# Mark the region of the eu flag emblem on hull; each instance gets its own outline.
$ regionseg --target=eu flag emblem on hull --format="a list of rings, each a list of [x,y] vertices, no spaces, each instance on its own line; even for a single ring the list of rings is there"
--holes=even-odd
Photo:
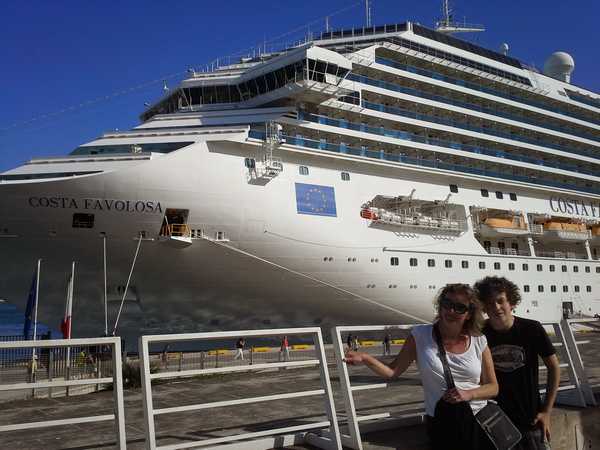
[[[297,213],[302,214],[337,217],[334,187],[324,186],[299,183],[295,183],[296,195]]]

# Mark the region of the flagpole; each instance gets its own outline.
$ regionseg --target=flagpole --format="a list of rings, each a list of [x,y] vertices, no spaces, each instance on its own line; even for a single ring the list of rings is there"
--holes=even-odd
[[[107,313],[108,315],[107,308],[107,266],[106,243],[106,234],[103,234],[103,252],[104,274],[104,304],[105,326],[105,331],[104,335],[108,337],[108,322]]]
[[[35,341],[37,338],[37,325],[38,309],[39,291],[40,275],[41,263],[41,259],[38,259],[37,263],[36,284],[35,298],[34,313],[34,319],[33,340]],[[36,349],[34,346],[32,349],[31,373],[32,381],[33,383],[35,380],[35,375],[37,368],[36,353]],[[33,395],[35,395],[35,390],[33,390]]]
[[[66,318],[68,326],[67,330],[68,330],[67,336],[63,337],[67,339],[71,339],[72,310],[72,306],[74,287],[75,260],[72,263],[72,269],[70,282],[68,287],[67,298]],[[67,368],[70,368],[70,353],[71,347],[67,345],[66,360],[66,364]]]

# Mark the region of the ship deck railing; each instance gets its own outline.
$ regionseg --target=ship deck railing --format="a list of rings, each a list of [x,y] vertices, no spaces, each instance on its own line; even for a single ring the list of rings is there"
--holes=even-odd
[[[358,148],[340,144],[333,144],[325,141],[306,138],[302,136],[295,136],[283,135],[286,144],[319,150],[389,161],[429,168],[444,170],[488,177],[512,180],[528,184],[547,186],[573,191],[577,191],[600,194],[600,189],[558,182],[541,178],[515,175],[511,173],[505,173],[445,162],[439,159],[413,158],[401,153],[386,152],[382,149],[377,151],[369,150],[368,147]],[[265,133],[251,128],[248,135],[249,138],[264,140]]]
[[[477,154],[483,154],[494,157],[529,163],[542,166],[555,168],[596,176],[598,171],[588,170],[572,165],[548,161],[538,158],[534,158],[501,150],[478,145],[471,145],[456,141],[436,138],[431,136],[425,136],[405,131],[395,130],[387,128],[370,126],[364,123],[356,123],[343,119],[336,119],[325,116],[302,112],[298,112],[298,119],[315,123],[349,129],[367,133],[415,142],[471,152]]]

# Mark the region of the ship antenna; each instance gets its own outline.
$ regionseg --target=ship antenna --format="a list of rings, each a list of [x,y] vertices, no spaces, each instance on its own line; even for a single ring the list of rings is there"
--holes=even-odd
[[[365,0],[366,18],[366,27],[371,27],[372,21],[371,1],[369,0]]]
[[[462,23],[454,21],[453,12],[449,0],[442,0],[442,18],[437,21],[436,24],[435,30],[439,32],[449,34],[469,32],[480,32],[485,31],[484,25],[478,24],[467,24],[466,20]]]

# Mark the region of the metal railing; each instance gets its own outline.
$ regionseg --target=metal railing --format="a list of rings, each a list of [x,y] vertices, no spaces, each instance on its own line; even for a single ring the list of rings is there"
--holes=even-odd
[[[559,386],[558,393],[557,402],[562,404],[581,407],[592,406],[596,406],[596,402],[579,352],[578,345],[588,344],[590,340],[576,340],[571,325],[573,323],[581,323],[586,321],[586,319],[567,319],[560,322],[542,322],[543,325],[552,326],[555,334],[560,341],[552,344],[556,347],[563,348],[563,354],[564,362],[560,364],[561,368],[566,368],[569,376],[569,383]],[[540,370],[546,370],[545,366],[540,366]],[[545,389],[540,389],[540,393],[545,393]]]
[[[288,436],[292,434],[304,433],[304,439],[312,445],[326,449],[342,449],[322,335],[319,327],[305,328],[258,330],[145,336],[140,337],[139,344],[141,363],[140,367],[142,383],[146,437],[146,449],[151,450],[165,449],[173,450],[187,448],[214,447],[225,448],[267,449],[274,447],[277,435],[281,440],[281,435]],[[325,396],[325,413],[329,420],[300,425],[269,429],[258,432],[236,434],[190,442],[161,446],[156,445],[155,416],[173,413],[179,413],[286,399],[310,397],[311,396]],[[320,373],[321,389],[220,401],[157,409],[153,407],[152,384],[153,380],[204,375],[209,375],[294,367],[319,367]],[[280,337],[285,335],[311,335],[315,348],[316,358],[299,361],[289,361],[174,371],[150,373],[150,359],[149,346],[153,343],[164,343],[232,339],[244,337]],[[307,432],[310,430],[320,430],[318,435]]]
[[[365,415],[358,415],[354,399],[354,392],[376,389],[385,389],[390,385],[386,382],[368,384],[364,384],[353,386],[350,380],[348,368],[344,360],[344,346],[341,334],[345,332],[357,333],[358,332],[386,332],[402,330],[410,330],[415,324],[409,325],[367,326],[342,326],[334,327],[331,333],[333,341],[334,351],[347,418],[347,422],[348,434],[341,433],[341,439],[344,446],[357,450],[362,450],[361,432],[359,428],[359,423],[367,421],[377,421],[378,425],[376,429],[384,429],[397,426],[399,421],[405,420],[411,416],[422,421],[425,413],[424,411],[414,414],[405,415],[401,418],[393,418],[391,413],[387,412]]]
[[[99,378],[75,379],[52,379],[48,381],[12,383],[0,383],[0,392],[14,391],[26,389],[50,389],[55,388],[93,385],[102,384],[113,384],[113,414],[89,416],[54,420],[45,420],[34,422],[26,422],[0,426],[0,433],[5,432],[90,423],[114,420],[115,427],[117,448],[122,450],[126,449],[126,441],[121,352],[121,342],[119,337],[105,337],[103,338],[93,338],[23,341],[0,342],[0,351],[7,350],[13,350],[32,349],[28,353],[31,363],[31,367],[34,372],[37,360],[36,355],[37,349],[68,348],[90,346],[109,347],[112,354],[112,376]]]

